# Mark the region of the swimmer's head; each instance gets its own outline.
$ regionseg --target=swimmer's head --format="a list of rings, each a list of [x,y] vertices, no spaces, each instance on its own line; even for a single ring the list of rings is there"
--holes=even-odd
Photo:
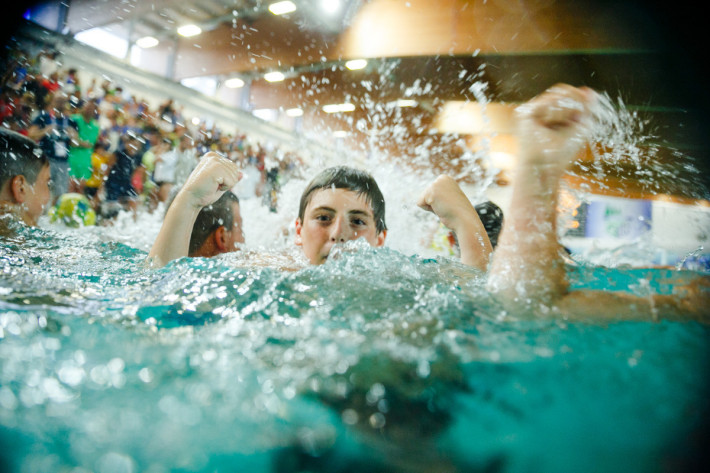
[[[0,186],[4,185],[7,180],[18,175],[24,175],[27,180],[30,184],[34,184],[42,168],[48,165],[48,160],[39,147],[34,141],[18,133],[0,127]]]
[[[491,201],[485,201],[475,205],[475,209],[483,225],[493,249],[497,247],[498,238],[502,229],[504,216],[501,208]],[[454,233],[451,231],[446,235],[448,244],[455,254],[460,255],[460,249],[458,239]]]
[[[486,201],[476,205],[475,209],[485,229],[493,248],[497,247],[497,241],[503,225],[503,210],[491,201]]]
[[[387,229],[385,222],[385,203],[384,198],[374,178],[368,172],[345,166],[339,166],[326,169],[313,178],[302,194],[300,202],[298,218],[303,221],[306,209],[312,197],[314,192],[326,188],[349,190],[364,197],[367,203],[371,206],[375,221],[377,232],[381,233]]]
[[[19,215],[28,225],[35,225],[38,218],[44,212],[44,208],[49,200],[49,180],[50,176],[48,160],[36,143],[30,139],[20,134],[0,127],[0,202],[19,206]]]
[[[304,192],[301,199],[298,219],[296,221],[296,244],[302,247],[304,254],[312,264],[321,264],[327,259],[333,246],[337,244],[362,238],[372,246],[378,247],[384,244],[387,231],[384,219],[384,199],[374,179],[368,173],[347,167],[338,167],[325,170],[313,179]]]
[[[201,209],[193,226],[188,251],[189,256],[203,256],[208,257],[237,250],[237,244],[244,243],[244,238],[238,197],[228,190],[215,202]],[[206,249],[205,242],[214,234],[214,242]]]

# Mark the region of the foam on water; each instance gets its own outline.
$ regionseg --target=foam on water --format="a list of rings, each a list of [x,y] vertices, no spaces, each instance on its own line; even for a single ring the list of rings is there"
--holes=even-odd
[[[337,249],[325,265],[293,271],[248,267],[240,254],[211,259],[178,260],[157,271],[142,264],[146,251],[98,238],[94,228],[65,233],[37,229],[23,231],[0,245],[3,293],[0,303],[0,441],[4,471],[301,471],[426,471],[519,470],[575,471],[654,471],[659,462],[682,461],[705,409],[708,327],[692,323],[615,322],[601,325],[521,318],[506,312],[484,292],[482,275],[453,261],[412,257],[390,248],[374,249],[357,241]],[[579,267],[572,275],[574,287],[623,286],[632,292],[640,280],[658,281],[644,289],[663,293],[692,277],[693,273],[607,270],[603,273]]]
[[[446,258],[433,259],[427,236],[439,225],[434,217],[414,207],[418,194],[433,177],[428,163],[435,150],[426,143],[409,155],[418,172],[403,168],[402,161],[373,153],[364,161],[382,187],[387,204],[388,241],[385,248],[375,249],[356,241],[337,249],[324,265],[313,267],[293,258],[293,224],[305,178],[284,183],[277,212],[269,213],[256,198],[241,201],[247,243],[241,252],[211,259],[182,259],[156,270],[142,263],[160,227],[162,211],[120,214],[113,226],[67,229],[42,220],[40,229],[25,229],[0,243],[0,470],[25,472],[310,471],[661,471],[666,464],[684,469],[701,451],[691,442],[702,430],[707,408],[708,327],[691,322],[571,322],[564,319],[534,320],[507,312],[485,292],[483,275]],[[573,288],[612,289],[643,295],[668,292],[698,275],[694,272],[590,268],[570,268]],[[609,146],[597,162],[641,156],[620,115],[601,112],[612,117]],[[379,138],[401,139],[400,129],[378,129],[378,113],[399,113],[376,106],[374,98],[369,122],[350,125],[376,131]],[[480,167],[484,155],[475,155],[462,167],[489,183],[495,170]],[[428,93],[427,84],[413,84],[407,96]],[[313,176],[325,163],[314,162],[302,175]],[[469,92],[483,101],[485,88],[473,87]]]

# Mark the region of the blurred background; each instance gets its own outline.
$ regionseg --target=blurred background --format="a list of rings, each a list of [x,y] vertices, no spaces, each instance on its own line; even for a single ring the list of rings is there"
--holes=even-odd
[[[3,43],[29,45],[31,55],[55,51],[59,70],[75,69],[84,93],[105,86],[124,100],[171,113],[168,126],[183,125],[191,133],[215,134],[227,141],[242,137],[279,162],[288,154],[299,166],[346,161],[368,167],[384,161],[425,173],[447,172],[456,176],[474,199],[484,195],[506,209],[517,148],[511,118],[513,108],[559,81],[607,92],[611,101],[622,109],[612,137],[590,149],[566,179],[570,194],[563,200],[566,246],[574,251],[636,243],[643,234],[664,251],[651,257],[655,264],[675,264],[690,252],[702,260],[709,233],[707,109],[709,98],[701,73],[704,57],[697,37],[704,20],[684,2],[513,0],[159,0],[151,1],[67,0],[8,4],[12,27],[4,31]]]

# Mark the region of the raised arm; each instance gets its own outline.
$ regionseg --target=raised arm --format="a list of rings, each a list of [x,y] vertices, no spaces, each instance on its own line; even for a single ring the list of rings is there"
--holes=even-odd
[[[475,209],[454,179],[447,175],[441,175],[432,184],[428,186],[419,198],[418,205],[425,210],[430,211],[437,215],[442,223],[456,234],[460,250],[462,263],[472,266],[485,271],[488,265],[492,251],[492,247],[485,229]]]
[[[224,192],[232,188],[241,178],[241,173],[235,163],[230,160],[215,153],[211,152],[204,155],[174,199],[167,212],[161,228],[148,256],[151,266],[160,267],[175,259],[187,256],[191,234],[198,214],[202,208],[218,200]]]
[[[596,93],[586,88],[576,88],[566,85],[556,85],[516,110],[520,151],[514,178],[511,206],[507,214],[497,248],[492,260],[488,283],[489,290],[499,295],[501,300],[509,304],[522,305],[541,303],[548,306],[568,292],[564,261],[561,255],[556,230],[558,191],[560,180],[565,170],[576,158],[585,143],[591,120],[590,108],[596,101]]]

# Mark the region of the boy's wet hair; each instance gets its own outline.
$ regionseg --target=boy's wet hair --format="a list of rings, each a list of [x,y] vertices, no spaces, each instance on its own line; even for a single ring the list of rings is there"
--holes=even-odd
[[[195,221],[191,235],[188,252],[191,255],[198,251],[212,232],[223,225],[227,230],[232,230],[234,225],[234,220],[233,203],[239,204],[239,198],[230,191],[226,191],[218,200],[211,204],[202,208]]]
[[[503,225],[503,211],[497,205],[490,201],[487,201],[482,203],[475,205],[475,209],[485,229],[493,248],[497,247],[497,241]]]
[[[314,177],[302,194],[300,201],[298,217],[303,223],[306,209],[314,192],[325,188],[340,189],[348,190],[365,196],[366,201],[372,208],[378,234],[386,230],[385,215],[385,203],[384,198],[374,178],[368,172],[345,166],[339,166],[326,169]]]
[[[32,140],[16,132],[0,127],[0,187],[2,187],[7,181],[16,176],[21,175],[31,184],[35,183],[39,174],[43,167],[49,164],[47,157],[43,154],[40,147]]]

